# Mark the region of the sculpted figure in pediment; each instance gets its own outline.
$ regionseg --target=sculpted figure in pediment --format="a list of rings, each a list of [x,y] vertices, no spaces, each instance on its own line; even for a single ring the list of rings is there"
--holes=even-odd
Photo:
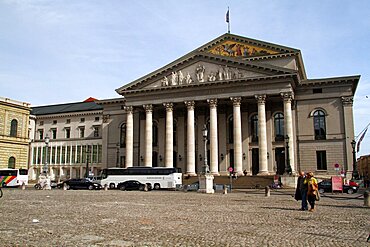
[[[216,74],[213,72],[211,72],[208,76],[208,81],[211,82],[216,81]]]
[[[202,65],[200,63],[196,69],[196,74],[198,82],[204,82],[204,77],[205,67]]]
[[[162,80],[162,86],[168,86],[168,80],[166,76],[164,76],[164,78]]]
[[[189,84],[193,83],[193,81],[189,73],[189,71],[186,76],[186,79],[185,80],[187,84]]]
[[[177,72],[172,72],[171,81],[171,85],[177,85],[178,83],[178,77]]]
[[[224,80],[223,79],[223,69],[221,65],[220,65],[218,70],[217,73],[218,78],[216,78],[220,81]]]
[[[181,85],[182,85],[185,78],[181,70],[178,72],[178,84]]]

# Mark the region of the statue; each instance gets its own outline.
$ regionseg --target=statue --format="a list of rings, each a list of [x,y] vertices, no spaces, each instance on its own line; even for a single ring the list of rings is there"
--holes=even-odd
[[[177,85],[178,78],[177,73],[178,72],[172,72],[171,83],[171,85]]]
[[[204,82],[204,77],[205,67],[202,65],[200,63],[196,69],[196,73],[198,82]]]
[[[181,73],[181,69],[178,73],[178,84],[181,85],[182,85],[184,80],[184,76],[182,72]]]
[[[189,73],[189,71],[186,76],[186,80],[185,78],[187,84],[191,84],[193,81]]]
[[[164,76],[164,78],[162,80],[162,86],[168,86],[168,80],[166,76]]]
[[[220,64],[218,71],[217,70],[218,80],[222,81],[223,79],[223,69],[221,65]]]

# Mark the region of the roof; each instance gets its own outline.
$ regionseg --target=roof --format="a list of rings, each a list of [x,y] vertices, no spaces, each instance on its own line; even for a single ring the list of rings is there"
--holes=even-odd
[[[102,110],[103,108],[102,106],[97,104],[94,102],[78,102],[76,103],[70,103],[53,105],[34,107],[32,107],[31,114],[34,115],[43,115],[54,114],[67,113],[74,112],[91,111]]]

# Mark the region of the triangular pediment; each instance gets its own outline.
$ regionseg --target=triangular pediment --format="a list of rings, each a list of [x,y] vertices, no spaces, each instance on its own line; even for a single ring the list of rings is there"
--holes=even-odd
[[[292,66],[281,66],[281,62],[275,62],[280,59],[291,59],[290,63],[295,63],[293,58],[299,50],[241,37],[229,34],[225,34],[165,66],[122,87],[115,91],[122,95],[126,92],[131,91],[153,89],[160,89],[165,87],[180,86],[184,86],[198,83],[217,82],[222,82],[230,80],[244,80],[250,78],[287,74],[293,74],[297,72],[296,68],[293,69]]]

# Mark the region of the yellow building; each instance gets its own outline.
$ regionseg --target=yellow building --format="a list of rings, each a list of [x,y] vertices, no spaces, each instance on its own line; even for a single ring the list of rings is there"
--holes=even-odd
[[[22,168],[27,169],[28,167],[29,135],[29,127],[30,104],[0,97],[0,168]]]
[[[357,161],[357,168],[360,176],[363,177],[369,177],[370,175],[370,155],[363,155],[365,156],[361,156]]]

